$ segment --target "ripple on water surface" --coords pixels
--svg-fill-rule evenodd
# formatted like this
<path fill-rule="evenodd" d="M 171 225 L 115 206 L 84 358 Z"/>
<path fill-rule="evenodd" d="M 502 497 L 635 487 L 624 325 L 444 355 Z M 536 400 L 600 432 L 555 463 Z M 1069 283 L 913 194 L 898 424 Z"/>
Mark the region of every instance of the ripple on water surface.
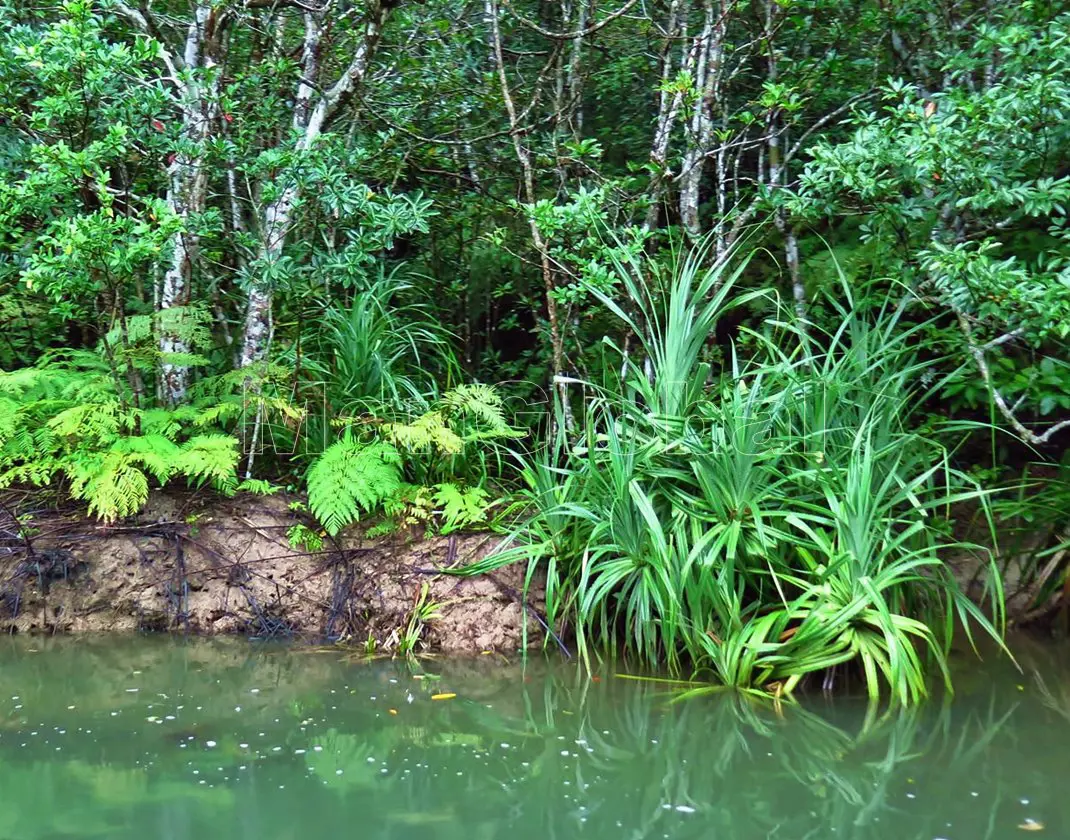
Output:
<path fill-rule="evenodd" d="M 867 717 L 865 705 L 851 699 L 777 707 L 729 692 L 672 703 L 659 684 L 590 676 L 564 663 L 503 664 L 500 660 L 365 663 L 307 649 L 257 646 L 236 640 L 184 641 L 140 637 L 96 640 L 6 640 L 0 647 L 0 840 L 247 838 L 251 840 L 311 840 L 322 837 L 466 838 L 726 838 L 732 840 L 835 837 L 940 840 L 1022 837 L 1027 832 L 1070 838 L 1070 803 L 1063 790 L 1070 744 L 1070 677 L 1062 651 L 1037 650 L 1022 676 L 1001 665 L 963 675 L 953 703 Z"/>

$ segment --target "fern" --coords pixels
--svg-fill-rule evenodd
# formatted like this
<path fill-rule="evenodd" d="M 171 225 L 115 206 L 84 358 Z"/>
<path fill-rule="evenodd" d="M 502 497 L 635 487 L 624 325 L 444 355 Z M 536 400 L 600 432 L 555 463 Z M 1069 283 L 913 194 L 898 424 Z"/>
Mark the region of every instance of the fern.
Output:
<path fill-rule="evenodd" d="M 6 488 L 17 484 L 26 483 L 42 486 L 49 483 L 57 472 L 61 471 L 62 465 L 57 459 L 44 457 L 29 463 L 19 464 L 0 471 L 0 488 Z"/>
<path fill-rule="evenodd" d="M 112 452 L 104 456 L 96 455 L 73 460 L 64 467 L 71 480 L 71 496 L 89 501 L 89 512 L 107 521 L 132 515 L 142 508 L 148 498 L 148 480 L 146 474 L 131 463 L 128 456 L 121 452 Z"/>
<path fill-rule="evenodd" d="M 47 422 L 50 429 L 60 437 L 75 438 L 85 441 L 103 442 L 113 438 L 122 430 L 131 428 L 134 424 L 134 417 L 122 411 L 118 402 L 114 401 L 77 404 L 58 413 Z"/>
<path fill-rule="evenodd" d="M 52 353 L 35 368 L 0 374 L 0 487 L 18 483 L 47 484 L 59 473 L 69 478 L 71 497 L 88 502 L 89 512 L 109 522 L 138 512 L 148 499 L 150 477 L 161 485 L 180 475 L 199 485 L 209 482 L 227 494 L 236 490 L 237 441 L 230 435 L 201 434 L 183 442 L 187 428 L 203 411 L 189 406 L 174 410 L 129 408 L 117 395 L 115 381 L 100 358 L 80 350 Z"/>
<path fill-rule="evenodd" d="M 201 401 L 232 397 L 252 399 L 254 394 L 276 391 L 289 391 L 293 373 L 292 368 L 269 362 L 262 362 L 201 379 L 190 390 L 191 397 L 196 401 Z"/>
<path fill-rule="evenodd" d="M 10 441 L 23 431 L 17 421 L 17 415 L 20 405 L 16 400 L 0 396 L 0 448 L 4 447 Z"/>
<path fill-rule="evenodd" d="M 288 529 L 287 534 L 288 543 L 291 549 L 297 550 L 303 547 L 306 552 L 315 553 L 322 550 L 323 541 L 321 535 L 311 529 L 303 524 L 295 524 Z"/>
<path fill-rule="evenodd" d="M 484 522 L 489 508 L 489 496 L 481 487 L 470 487 L 462 488 L 450 482 L 444 482 L 435 486 L 433 498 L 436 505 L 440 507 L 440 515 L 443 521 L 441 530 L 443 534 Z"/>
<path fill-rule="evenodd" d="M 393 445 L 383 442 L 364 444 L 354 440 L 348 432 L 345 437 L 326 449 L 309 470 L 307 479 L 310 509 L 329 534 L 334 535 L 347 525 L 358 520 L 361 510 L 368 514 L 401 487 L 401 458 Z"/>
<path fill-rule="evenodd" d="M 47 376 L 41 368 L 32 367 L 19 369 L 9 372 L 0 372 L 0 393 L 21 394 L 34 388 Z"/>
<path fill-rule="evenodd" d="M 488 427 L 505 432 L 511 430 L 504 416 L 503 400 L 494 387 L 479 383 L 461 385 L 444 393 L 441 402 L 451 413 L 468 415 L 478 419 Z"/>
<path fill-rule="evenodd" d="M 162 435 L 145 435 L 118 439 L 113 445 L 111 451 L 126 456 L 128 462 L 139 464 L 150 472 L 161 485 L 167 482 L 179 467 L 178 462 L 182 452 L 179 446 Z"/>
<path fill-rule="evenodd" d="M 215 488 L 225 493 L 232 494 L 237 490 L 238 484 L 235 469 L 238 458 L 237 441 L 233 436 L 221 434 L 196 436 L 183 445 L 176 463 L 177 471 L 186 476 L 198 487 L 210 481 Z"/>
<path fill-rule="evenodd" d="M 237 486 L 236 490 L 239 492 L 247 492 L 255 495 L 266 496 L 273 495 L 279 492 L 282 488 L 266 480 L 249 478 L 242 481 Z"/>
<path fill-rule="evenodd" d="M 198 412 L 192 421 L 197 425 L 204 426 L 220 423 L 239 416 L 245 407 L 238 401 L 230 402 L 220 402 Z"/>
<path fill-rule="evenodd" d="M 434 513 L 434 505 L 429 488 L 419 485 L 405 483 L 400 486 L 398 491 L 383 503 L 383 509 L 388 519 L 369 531 L 369 536 L 383 535 L 430 522 Z"/>
<path fill-rule="evenodd" d="M 445 454 L 457 454 L 463 450 L 464 442 L 448 425 L 445 417 L 440 411 L 430 410 L 410 423 L 389 423 L 384 426 L 384 432 L 393 443 L 405 449 L 418 450 L 430 448 Z"/>
<path fill-rule="evenodd" d="M 178 411 L 174 411 L 158 409 L 149 409 L 142 412 L 140 425 L 143 433 L 160 435 L 173 441 L 182 430 L 183 420 Z"/>
<path fill-rule="evenodd" d="M 160 352 L 160 337 L 167 335 L 189 348 L 208 348 L 212 345 L 211 324 L 211 315 L 204 306 L 191 305 L 170 307 L 152 315 L 134 315 L 126 317 L 124 325 L 115 325 L 105 337 L 115 356 L 120 362 L 131 361 L 139 368 L 152 369 L 159 363 L 184 366 L 204 366 L 209 360 L 196 352 Z"/>
<path fill-rule="evenodd" d="M 504 414 L 504 406 L 500 396 L 492 386 L 475 383 L 456 387 L 446 392 L 435 406 L 409 423 L 389 423 L 384 425 L 384 432 L 390 440 L 401 448 L 414 451 L 430 449 L 445 455 L 461 454 L 468 443 L 499 438 L 515 438 L 523 434 L 509 425 Z"/>
<path fill-rule="evenodd" d="M 381 505 L 389 520 L 389 529 L 439 521 L 444 532 L 484 522 L 488 505 L 487 492 L 478 487 L 463 487 L 451 480 L 436 484 L 432 476 L 454 478 L 457 465 L 463 465 L 467 447 L 474 442 L 521 435 L 506 420 L 503 402 L 492 386 L 476 384 L 455 387 L 423 413 L 410 420 L 383 423 L 375 418 L 346 418 L 338 422 L 345 430 L 345 439 L 326 450 L 308 473 L 310 508 L 330 534 L 356 519 L 361 510 L 369 512 Z M 364 484 L 351 485 L 347 470 L 361 471 L 367 467 L 354 465 L 357 459 L 377 445 L 390 452 L 390 484 L 369 493 Z M 357 444 L 352 437 L 357 424 L 381 437 L 378 444 Z M 401 484 L 402 453 L 406 455 L 405 472 L 413 484 Z"/>

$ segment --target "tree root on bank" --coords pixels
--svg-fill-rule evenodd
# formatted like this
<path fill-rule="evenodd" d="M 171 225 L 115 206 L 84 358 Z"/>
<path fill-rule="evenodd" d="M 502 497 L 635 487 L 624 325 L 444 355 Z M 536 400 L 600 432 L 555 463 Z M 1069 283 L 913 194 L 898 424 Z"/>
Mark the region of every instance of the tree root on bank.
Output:
<path fill-rule="evenodd" d="M 0 631 L 38 633 L 153 630 L 205 634 L 237 633 L 260 639 L 292 637 L 328 642 L 373 640 L 386 653 L 393 631 L 407 623 L 413 602 L 425 583 L 442 614 L 427 625 L 425 641 L 429 649 L 459 653 L 518 650 L 526 620 L 529 642 L 541 642 L 538 592 L 530 604 L 523 601 L 523 571 L 507 568 L 485 577 L 459 578 L 438 574 L 441 568 L 482 558 L 496 547 L 498 541 L 486 534 L 366 541 L 358 534 L 326 542 L 321 551 L 301 552 L 291 548 L 285 533 L 302 520 L 280 496 L 227 499 L 205 492 L 159 492 L 139 517 L 110 526 L 88 520 L 78 509 L 40 506 L 40 493 L 7 492 L 0 506 Z"/>

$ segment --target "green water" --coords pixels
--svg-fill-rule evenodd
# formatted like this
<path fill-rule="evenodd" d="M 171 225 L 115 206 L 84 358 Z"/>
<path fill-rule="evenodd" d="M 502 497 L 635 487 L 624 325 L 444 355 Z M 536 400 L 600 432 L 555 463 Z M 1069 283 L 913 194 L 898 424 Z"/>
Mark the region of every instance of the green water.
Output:
<path fill-rule="evenodd" d="M 776 707 L 728 693 L 669 704 L 662 688 L 603 674 L 596 680 L 567 665 L 516 665 L 496 658 L 422 663 L 423 680 L 403 663 L 346 661 L 341 655 L 225 641 L 178 642 L 150 637 L 91 641 L 14 639 L 0 643 L 0 840 L 79 838 L 248 838 L 258 840 L 313 840 L 317 838 L 469 838 L 630 840 L 634 838 L 871 838 L 972 840 L 1019 837 L 1031 830 L 1053 838 L 1070 838 L 1070 676 L 1065 649 L 1025 651 L 1021 675 L 1005 664 L 962 665 L 955 701 L 869 719 L 861 701 L 812 699 L 800 708 Z"/>

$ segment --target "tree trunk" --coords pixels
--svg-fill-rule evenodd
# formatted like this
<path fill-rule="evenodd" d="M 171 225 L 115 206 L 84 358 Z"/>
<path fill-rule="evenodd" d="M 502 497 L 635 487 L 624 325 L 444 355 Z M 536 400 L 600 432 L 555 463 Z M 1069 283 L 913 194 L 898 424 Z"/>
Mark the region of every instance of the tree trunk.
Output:
<path fill-rule="evenodd" d="M 553 373 L 552 380 L 556 384 L 561 401 L 566 427 L 571 430 L 573 422 L 567 387 L 563 377 L 564 371 L 563 339 L 555 293 L 555 281 L 548 246 L 534 216 L 529 212 L 529 224 L 533 244 L 538 255 L 545 292 L 548 325 L 550 332 Z M 492 49 L 509 123 L 511 140 L 521 171 L 525 202 L 532 208 L 536 201 L 533 166 L 530 152 L 522 142 L 519 119 L 506 74 L 496 0 L 485 0 L 485 15 L 492 37 Z"/>
<path fill-rule="evenodd" d="M 666 89 L 672 78 L 673 58 L 673 46 L 680 37 L 690 6 L 688 2 L 681 15 L 681 0 L 671 0 L 661 56 L 661 89 L 658 104 L 658 112 L 650 153 L 650 161 L 654 172 L 648 192 L 649 204 L 643 226 L 645 232 L 650 233 L 657 227 L 660 215 L 660 205 L 666 179 L 670 174 L 667 164 L 668 152 L 673 131 L 682 105 L 683 95 L 680 91 L 672 92 Z M 681 64 L 685 64 L 687 60 L 682 57 Z"/>
<path fill-rule="evenodd" d="M 180 148 L 168 162 L 168 186 L 166 201 L 169 209 L 181 222 L 181 228 L 172 236 L 169 262 L 164 273 L 157 301 L 159 312 L 159 348 L 161 363 L 158 396 L 162 402 L 173 406 L 184 399 L 189 380 L 189 366 L 174 357 L 189 354 L 191 349 L 181 324 L 181 316 L 169 317 L 163 313 L 170 309 L 187 306 L 192 299 L 192 275 L 198 257 L 199 239 L 196 230 L 197 218 L 206 208 L 208 181 L 205 148 L 217 115 L 220 78 L 217 69 L 222 60 L 227 11 L 208 0 L 197 0 L 187 32 L 182 56 L 172 55 L 165 45 L 160 44 L 160 55 L 174 84 L 181 115 Z M 158 30 L 146 11 L 139 10 L 120 2 L 115 7 L 146 35 L 156 38 Z"/>
<path fill-rule="evenodd" d="M 167 201 L 170 208 L 183 222 L 183 227 L 173 236 L 171 259 L 163 278 L 159 303 L 161 313 L 173 308 L 189 306 L 192 296 L 192 277 L 199 250 L 199 237 L 196 231 L 197 217 L 205 211 L 208 183 L 205 148 L 217 116 L 219 75 L 216 71 L 223 42 L 223 25 L 212 3 L 202 1 L 196 7 L 188 30 L 183 60 L 187 80 L 179 91 L 182 111 L 182 148 L 170 163 Z M 174 405 L 184 400 L 189 380 L 189 367 L 173 356 L 189 354 L 191 349 L 182 329 L 181 319 L 162 315 L 160 326 L 159 350 L 161 355 L 161 375 L 158 395 L 165 404 Z"/>
<path fill-rule="evenodd" d="M 307 151 L 320 135 L 326 122 L 337 110 L 340 104 L 363 83 L 380 38 L 383 23 L 389 7 L 376 0 L 368 10 L 363 36 L 346 69 L 330 88 L 324 90 L 319 86 L 321 44 L 327 11 L 317 9 L 305 12 L 305 31 L 301 60 L 301 77 L 296 90 L 292 125 L 297 138 L 297 153 Z M 244 336 L 239 361 L 241 368 L 263 361 L 267 356 L 272 329 L 273 288 L 261 278 L 250 290 L 247 301 Z M 267 265 L 280 257 L 293 221 L 294 209 L 300 197 L 299 186 L 290 183 L 263 210 L 261 226 L 261 241 L 258 264 Z"/>
<path fill-rule="evenodd" d="M 800 328 L 805 334 L 807 330 L 806 318 L 807 314 L 805 288 L 801 276 L 797 232 L 790 223 L 783 207 L 778 207 L 774 215 L 774 224 L 784 238 L 784 252 L 790 280 L 794 305 Z M 784 157 L 781 141 L 781 134 L 784 128 L 779 110 L 775 106 L 770 112 L 767 122 L 768 185 L 771 192 L 779 191 L 788 180 L 787 162 Z M 778 76 L 778 60 L 774 39 L 777 8 L 772 0 L 766 0 L 765 25 L 765 36 L 767 51 L 767 81 L 774 85 Z"/>
<path fill-rule="evenodd" d="M 712 107 L 718 95 L 722 61 L 724 30 L 724 14 L 719 1 L 703 0 L 704 16 L 703 27 L 694 44 L 693 77 L 697 94 L 686 134 L 686 144 L 681 168 L 679 207 L 681 222 L 689 239 L 696 241 L 702 232 L 699 216 L 700 194 L 707 156 L 711 150 L 713 131 Z"/>

